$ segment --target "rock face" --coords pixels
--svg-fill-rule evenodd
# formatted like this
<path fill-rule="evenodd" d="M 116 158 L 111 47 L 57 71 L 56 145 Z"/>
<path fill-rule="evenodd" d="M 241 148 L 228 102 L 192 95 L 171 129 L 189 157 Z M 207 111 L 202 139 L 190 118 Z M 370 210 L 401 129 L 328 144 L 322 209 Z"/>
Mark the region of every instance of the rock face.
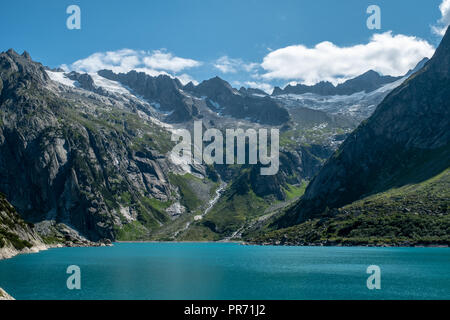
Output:
<path fill-rule="evenodd" d="M 75 72 L 70 72 L 67 76 L 68 78 L 72 80 L 77 81 L 81 88 L 91 91 L 96 91 L 97 88 L 95 87 L 94 82 L 91 76 L 87 74 L 82 74 Z"/>
<path fill-rule="evenodd" d="M 27 223 L 19 216 L 15 210 L 6 200 L 3 195 L 0 194 L 0 260 L 12 257 L 20 253 L 36 252 L 47 248 L 42 239 L 35 230 L 33 225 Z"/>
<path fill-rule="evenodd" d="M 109 244 L 111 243 L 104 239 L 101 243 L 95 243 L 91 242 L 81 235 L 77 231 L 62 223 L 58 223 L 55 221 L 45 221 L 35 224 L 25 222 L 10 203 L 6 199 L 0 192 L 0 260 L 10 258 L 16 255 L 26 253 L 34 253 L 54 247 L 67 246 L 97 246 Z"/>
<path fill-rule="evenodd" d="M 364 122 L 348 137 L 335 154 L 331 157 L 308 187 L 303 198 L 276 223 L 282 227 L 296 224 L 321 213 L 327 209 L 339 208 L 365 196 L 408 184 L 426 180 L 442 172 L 450 166 L 450 30 L 446 34 L 434 56 L 422 69 L 414 74 L 387 96 L 368 120 Z"/>
<path fill-rule="evenodd" d="M 56 225 L 61 223 L 79 231 L 81 236 L 93 241 L 104 239 L 115 239 L 116 233 L 128 219 L 120 212 L 126 207 L 132 220 L 138 220 L 150 229 L 170 219 L 166 214 L 148 204 L 146 197 L 165 202 L 176 195 L 176 188 L 169 184 L 166 174 L 173 165 L 164 155 L 171 149 L 170 134 L 163 128 L 138 116 L 136 108 L 127 104 L 120 104 L 93 93 L 68 92 L 58 91 L 40 64 L 11 50 L 0 54 L 0 189 L 26 220 L 35 223 L 52 220 Z"/>
<path fill-rule="evenodd" d="M 116 74 L 109 70 L 101 70 L 97 73 L 101 76 L 110 80 L 117 81 L 133 90 L 137 94 L 152 102 L 155 107 L 160 110 L 171 114 L 167 117 L 166 121 L 174 123 L 184 122 L 191 120 L 198 115 L 198 110 L 191 98 L 186 96 L 180 91 L 183 87 L 180 81 L 165 75 L 161 75 L 157 77 L 153 77 L 141 72 L 131 71 L 125 74 L 124 73 Z"/>

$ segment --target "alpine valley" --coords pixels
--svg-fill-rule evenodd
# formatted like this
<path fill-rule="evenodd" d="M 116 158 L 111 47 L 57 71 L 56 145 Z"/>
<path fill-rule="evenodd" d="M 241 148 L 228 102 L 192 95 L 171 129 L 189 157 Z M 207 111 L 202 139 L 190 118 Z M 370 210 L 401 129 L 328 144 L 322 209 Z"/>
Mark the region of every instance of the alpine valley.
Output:
<path fill-rule="evenodd" d="M 402 77 L 384 76 L 372 70 L 337 86 L 324 82 L 311 86 L 299 85 L 276 88 L 271 95 L 258 89 L 233 87 L 219 77 L 184 85 L 178 79 L 163 75 L 153 77 L 141 72 L 115 73 L 109 69 L 93 73 L 65 72 L 59 69 L 51 69 L 33 60 L 27 52 L 20 54 L 11 49 L 0 54 L 0 258 L 54 246 L 108 245 L 115 241 L 242 241 L 249 243 L 301 245 L 450 245 L 450 130 L 450 32 L 448 31 L 431 60 L 425 59 Z M 180 129 L 193 130 L 195 120 L 201 120 L 205 129 L 276 128 L 280 130 L 280 165 L 278 173 L 272 176 L 260 176 L 261 165 L 217 165 L 189 164 L 170 152 L 175 144 L 170 137 Z"/>

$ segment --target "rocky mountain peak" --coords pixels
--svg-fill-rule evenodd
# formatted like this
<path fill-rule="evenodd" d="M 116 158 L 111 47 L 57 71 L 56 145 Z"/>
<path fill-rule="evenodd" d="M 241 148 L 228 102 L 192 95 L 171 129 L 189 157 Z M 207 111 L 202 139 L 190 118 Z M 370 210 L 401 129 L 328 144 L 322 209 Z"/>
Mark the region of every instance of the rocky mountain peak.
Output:
<path fill-rule="evenodd" d="M 289 120 L 289 114 L 287 110 L 282 107 L 273 99 L 267 96 L 263 98 L 242 92 L 235 89 L 226 81 L 216 76 L 214 78 L 204 81 L 195 88 L 194 93 L 200 97 L 207 97 L 207 104 L 212 110 L 241 119 L 247 119 L 253 121 L 267 124 L 278 125 L 285 123 Z"/>
<path fill-rule="evenodd" d="M 441 42 L 429 64 L 433 71 L 437 73 L 442 77 L 448 78 L 450 75 L 450 26 L 446 32 Z"/>
<path fill-rule="evenodd" d="M 83 89 L 91 91 L 95 91 L 96 89 L 94 82 L 92 78 L 89 74 L 85 73 L 81 74 L 74 71 L 71 72 L 66 75 L 70 79 L 78 82 Z"/>
<path fill-rule="evenodd" d="M 225 94 L 233 92 L 234 90 L 228 82 L 224 80 L 217 76 L 216 77 L 206 80 L 201 83 L 196 87 L 196 91 L 200 93 L 200 94 L 204 94 L 210 96 L 212 96 L 223 93 Z"/>
<path fill-rule="evenodd" d="M 195 86 L 193 82 L 191 80 L 189 83 L 184 86 L 183 90 L 187 91 L 191 91 L 195 90 Z"/>
<path fill-rule="evenodd" d="M 18 72 L 21 76 L 22 82 L 32 80 L 38 81 L 39 83 L 43 83 L 48 82 L 49 78 L 45 71 L 45 69 L 42 64 L 38 63 L 32 61 L 30 55 L 26 51 L 21 55 L 20 55 L 12 49 L 10 49 L 6 52 L 0 53 L 0 74 L 3 85 L 0 85 L 0 89 L 6 86 L 5 84 L 13 85 L 17 85 L 17 79 L 11 79 L 10 76 L 14 73 Z"/>
<path fill-rule="evenodd" d="M 378 79 L 381 77 L 382 77 L 379 73 L 371 69 L 367 71 L 359 76 L 358 76 L 351 80 L 356 81 L 373 81 Z M 351 81 L 350 79 L 349 81 Z"/>
<path fill-rule="evenodd" d="M 409 70 L 406 76 L 409 76 L 415 73 L 424 67 L 426 63 L 427 63 L 430 59 L 426 57 L 417 63 L 417 64 L 413 69 Z"/>
<path fill-rule="evenodd" d="M 25 50 L 22 54 L 22 57 L 26 59 L 31 61 L 32 60 L 30 54 L 26 51 Z"/>
<path fill-rule="evenodd" d="M 133 70 L 127 73 L 122 73 L 116 74 L 109 70 L 101 70 L 97 73 L 103 77 L 110 80 L 116 81 L 129 88 L 135 93 L 143 97 L 159 109 L 172 114 L 165 121 L 176 123 L 191 120 L 198 112 L 197 108 L 190 103 L 180 91 L 183 87 L 180 81 L 167 75 L 161 75 L 153 77 L 143 72 L 138 72 Z"/>
<path fill-rule="evenodd" d="M 369 93 L 379 88 L 384 85 L 400 79 L 401 77 L 384 76 L 373 70 L 369 70 L 364 73 L 354 78 L 348 80 L 343 83 L 334 86 L 331 82 L 323 81 L 311 86 L 302 84 L 292 85 L 288 85 L 283 89 L 275 87 L 272 95 L 275 96 L 285 94 L 302 94 L 309 93 L 326 96 L 337 95 L 351 95 L 358 92 L 364 92 Z"/>

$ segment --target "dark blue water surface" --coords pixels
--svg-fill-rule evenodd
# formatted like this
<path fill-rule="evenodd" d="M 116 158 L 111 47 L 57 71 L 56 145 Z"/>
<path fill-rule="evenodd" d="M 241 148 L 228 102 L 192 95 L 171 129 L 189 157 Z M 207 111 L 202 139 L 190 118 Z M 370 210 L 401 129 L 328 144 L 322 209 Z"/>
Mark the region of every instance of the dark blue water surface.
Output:
<path fill-rule="evenodd" d="M 354 247 L 292 247 L 250 246 L 228 243 L 117 243 L 112 247 L 90 248 L 65 248 L 53 249 L 36 254 L 21 255 L 12 259 L 0 261 L 0 286 L 17 299 L 450 299 L 450 248 L 376 248 Z M 71 264 L 81 267 L 81 290 L 69 290 L 66 285 L 67 276 L 66 270 Z M 381 269 L 381 290 L 368 290 L 366 283 L 368 276 L 366 270 L 369 265 L 378 265 Z"/>

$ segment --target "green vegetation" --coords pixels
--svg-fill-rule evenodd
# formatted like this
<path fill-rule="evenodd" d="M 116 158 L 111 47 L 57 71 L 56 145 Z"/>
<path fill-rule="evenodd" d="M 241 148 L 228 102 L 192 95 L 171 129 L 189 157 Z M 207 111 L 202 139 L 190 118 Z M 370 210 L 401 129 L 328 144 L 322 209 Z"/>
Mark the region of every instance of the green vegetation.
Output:
<path fill-rule="evenodd" d="M 177 238 L 177 240 L 182 241 L 217 241 L 221 240 L 221 239 L 220 235 L 212 231 L 210 228 L 206 227 L 200 223 L 196 223 L 192 225 L 191 225 L 189 229 L 184 233 Z"/>
<path fill-rule="evenodd" d="M 26 240 L 20 239 L 18 235 L 14 233 L 10 232 L 3 228 L 0 228 L 0 248 L 3 248 L 8 242 L 11 243 L 14 248 L 18 250 L 21 250 L 25 248 L 31 248 L 33 245 L 29 242 Z"/>
<path fill-rule="evenodd" d="M 266 179 L 258 182 L 253 174 L 254 168 L 241 168 L 220 199 L 201 221 L 193 222 L 189 229 L 180 239 L 185 240 L 189 240 L 208 241 L 217 240 L 232 236 L 235 232 L 254 224 L 261 217 L 271 212 L 284 206 L 291 201 L 300 197 L 304 193 L 306 186 L 306 181 L 299 186 L 287 184 L 283 187 L 281 183 L 280 186 L 286 197 L 282 200 L 277 199 L 276 196 L 269 191 L 265 196 L 257 194 L 254 188 L 260 183 L 280 183 L 280 180 L 274 179 Z M 259 190 L 263 193 L 268 191 L 263 188 Z"/>
<path fill-rule="evenodd" d="M 231 188 L 229 188 L 218 202 L 207 215 L 204 220 L 199 223 L 214 232 L 226 236 L 230 236 L 233 232 L 237 230 L 242 226 L 249 222 L 254 218 L 264 214 L 265 209 L 269 206 L 270 201 L 257 196 L 252 190 L 241 194 L 236 192 Z"/>
<path fill-rule="evenodd" d="M 418 183 L 411 184 L 398 188 L 393 188 L 387 191 L 370 196 L 355 202 L 343 208 L 344 211 L 359 213 L 375 214 L 388 212 L 391 213 L 410 213 L 434 215 L 448 215 L 450 207 L 450 169 L 448 169 L 432 178 Z"/>
<path fill-rule="evenodd" d="M 182 198 L 181 200 L 181 204 L 186 207 L 189 211 L 193 211 L 199 207 L 202 203 L 202 202 L 198 195 L 195 191 L 195 184 L 203 183 L 201 179 L 194 176 L 190 174 L 181 175 L 177 175 L 169 172 L 169 179 L 170 183 L 178 187 L 180 194 Z"/>
<path fill-rule="evenodd" d="M 121 228 L 116 228 L 116 234 L 117 240 L 122 241 L 130 241 L 147 240 L 149 237 L 149 230 L 145 227 L 138 221 L 133 221 L 133 222 L 126 224 Z"/>
<path fill-rule="evenodd" d="M 290 130 L 285 131 L 280 133 L 280 147 L 283 147 L 289 149 L 295 148 L 299 146 L 308 146 L 316 144 L 319 145 L 327 145 L 334 136 L 339 135 L 343 135 L 351 132 L 354 126 L 335 127 L 327 123 L 326 124 L 309 127 L 298 125 L 294 128 Z"/>
<path fill-rule="evenodd" d="M 142 196 L 139 201 L 137 206 L 138 210 L 138 220 L 146 227 L 151 229 L 158 228 L 160 224 L 168 221 L 169 219 L 165 212 L 165 208 L 167 208 L 170 204 L 170 202 L 162 202 L 155 199 L 147 198 Z"/>
<path fill-rule="evenodd" d="M 287 188 L 283 188 L 284 191 L 286 195 L 286 200 L 289 200 L 296 199 L 302 196 L 305 192 L 307 185 L 307 184 L 304 180 L 300 186 L 288 185 Z"/>
<path fill-rule="evenodd" d="M 118 240 L 122 241 L 143 240 L 149 240 L 168 241 L 173 240 L 172 235 L 183 228 L 196 215 L 201 214 L 204 209 L 206 204 L 217 189 L 219 182 L 215 182 L 208 179 L 201 179 L 191 174 L 177 175 L 169 172 L 169 177 L 170 183 L 177 187 L 181 196 L 180 203 L 187 208 L 187 212 L 183 216 L 179 217 L 175 220 L 171 220 L 165 210 L 174 203 L 174 200 L 166 201 L 161 201 L 154 198 L 144 197 L 135 198 L 127 192 L 121 194 L 119 200 L 123 205 L 135 208 L 138 213 L 137 220 L 129 223 L 124 219 L 122 228 L 116 228 L 115 230 Z M 182 232 L 180 236 L 190 238 L 189 234 Z M 208 235 L 203 236 L 204 237 L 210 239 Z M 184 238 L 180 239 L 176 240 L 185 240 Z M 207 231 L 206 227 L 203 231 Z"/>
<path fill-rule="evenodd" d="M 54 235 L 50 235 L 48 236 L 41 236 L 42 239 L 45 244 L 50 245 L 58 244 L 66 242 L 64 241 L 66 240 L 62 237 Z"/>
<path fill-rule="evenodd" d="M 151 209 L 157 210 L 163 212 L 169 207 L 173 204 L 173 201 L 161 201 L 157 199 L 153 198 L 148 198 L 145 197 L 141 198 L 142 202 L 146 204 L 147 206 L 153 208 Z"/>
<path fill-rule="evenodd" d="M 116 227 L 115 231 L 117 239 L 123 241 L 148 240 L 152 232 L 161 226 L 164 222 L 170 221 L 165 211 L 172 203 L 172 201 L 166 201 L 166 202 L 151 198 L 141 196 L 136 198 L 128 192 L 123 192 L 119 198 L 119 201 L 123 206 L 133 208 L 137 213 L 137 221 L 128 222 L 124 216 L 122 219 L 123 227 L 120 228 Z"/>
<path fill-rule="evenodd" d="M 220 184 L 220 181 L 214 181 L 208 178 L 202 179 L 192 174 L 188 174 L 178 175 L 170 172 L 168 176 L 170 183 L 177 188 L 180 195 L 180 204 L 187 208 L 185 213 L 173 220 L 167 213 L 166 209 L 175 203 L 175 198 L 179 198 L 174 191 L 172 200 L 164 201 L 146 196 L 136 195 L 128 191 L 124 191 L 118 196 L 113 199 L 114 203 L 119 203 L 124 208 L 129 208 L 137 214 L 137 220 L 130 223 L 125 216 L 122 219 L 123 226 L 114 228 L 117 240 L 122 241 L 154 240 L 157 241 L 169 241 L 174 240 L 174 235 L 179 233 L 180 237 L 191 237 L 185 232 L 178 232 L 185 228 L 186 224 L 192 221 L 195 215 L 199 215 L 206 209 L 206 205 L 212 197 Z M 211 239 L 208 235 L 205 235 L 200 237 Z M 203 231 L 208 231 L 205 227 Z M 180 238 L 176 240 L 185 240 Z"/>
<path fill-rule="evenodd" d="M 411 214 L 385 213 L 387 214 L 366 215 L 340 214 L 330 219 L 316 219 L 291 227 L 247 238 L 250 242 L 293 245 L 315 245 L 319 244 L 330 245 L 426 245 L 435 244 L 450 245 L 450 219 L 449 215 L 441 216 L 432 216 Z"/>
<path fill-rule="evenodd" d="M 275 230 L 266 229 L 255 234 L 250 233 L 245 235 L 246 240 L 257 243 L 265 243 L 295 245 L 322 244 L 331 245 L 450 245 L 450 168 L 440 174 L 428 180 L 418 183 L 408 185 L 370 196 L 339 209 L 326 210 L 320 217 L 285 229 Z"/>
<path fill-rule="evenodd" d="M 0 194 L 0 248 L 2 248 L 9 243 L 11 243 L 13 247 L 19 250 L 26 248 L 31 248 L 32 244 L 28 241 L 20 238 L 14 231 L 18 228 L 28 229 L 31 226 L 24 221 L 23 221 L 12 206 L 7 202 L 3 194 Z"/>
<path fill-rule="evenodd" d="M 154 150 L 158 150 L 161 154 L 165 154 L 173 148 L 174 144 L 171 140 L 171 135 L 168 131 L 161 127 L 145 121 L 140 118 L 137 114 L 119 110 L 113 110 L 97 108 L 95 115 L 81 112 L 74 106 L 70 106 L 64 109 L 64 113 L 60 115 L 65 119 L 72 123 L 79 123 L 93 133 L 98 133 L 103 130 L 126 136 L 127 140 L 131 140 L 131 148 L 136 151 L 142 151 L 150 148 Z"/>

